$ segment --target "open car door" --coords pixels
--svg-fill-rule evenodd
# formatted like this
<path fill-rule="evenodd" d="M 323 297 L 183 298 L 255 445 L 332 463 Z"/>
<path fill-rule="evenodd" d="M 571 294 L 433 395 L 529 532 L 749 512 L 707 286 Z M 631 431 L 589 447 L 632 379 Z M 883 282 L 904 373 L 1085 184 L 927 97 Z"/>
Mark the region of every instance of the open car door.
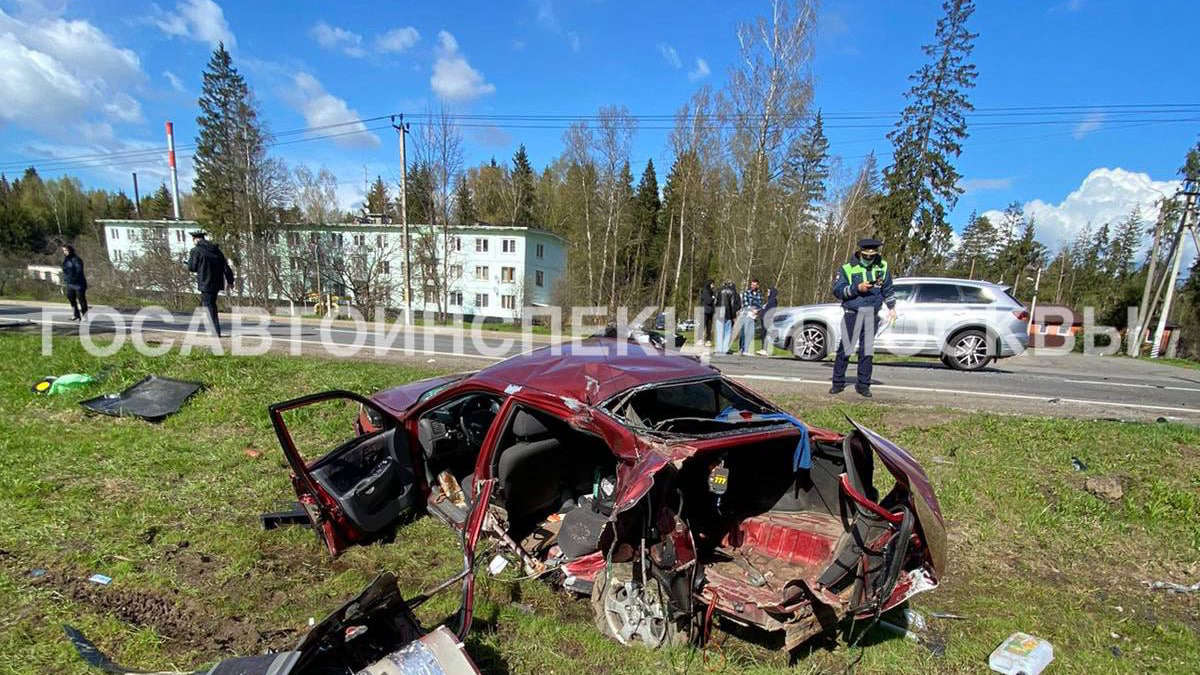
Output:
<path fill-rule="evenodd" d="M 364 397 L 346 391 L 334 390 L 274 404 L 269 409 L 271 420 L 285 456 L 291 468 L 293 486 L 311 524 L 332 555 L 336 555 L 350 545 L 373 538 L 388 529 L 400 517 L 422 501 L 407 433 L 395 418 Z M 364 432 L 358 421 L 364 408 L 371 413 L 374 429 Z"/>

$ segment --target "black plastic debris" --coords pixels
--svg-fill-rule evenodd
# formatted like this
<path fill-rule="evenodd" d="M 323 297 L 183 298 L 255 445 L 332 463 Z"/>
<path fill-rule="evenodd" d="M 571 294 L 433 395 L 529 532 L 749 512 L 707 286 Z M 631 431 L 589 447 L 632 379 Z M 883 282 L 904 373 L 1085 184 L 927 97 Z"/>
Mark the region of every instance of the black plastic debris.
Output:
<path fill-rule="evenodd" d="M 203 387 L 202 383 L 185 381 L 151 375 L 117 394 L 110 394 L 82 401 L 79 404 L 90 411 L 113 416 L 132 416 L 153 422 L 160 422 L 166 417 L 177 412 L 187 400 Z"/>

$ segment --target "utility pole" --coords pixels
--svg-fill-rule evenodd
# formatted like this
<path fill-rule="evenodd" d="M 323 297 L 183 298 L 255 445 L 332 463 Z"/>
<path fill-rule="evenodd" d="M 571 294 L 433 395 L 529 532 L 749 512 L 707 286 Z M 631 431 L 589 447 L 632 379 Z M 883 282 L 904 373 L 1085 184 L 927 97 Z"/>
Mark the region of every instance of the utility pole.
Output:
<path fill-rule="evenodd" d="M 403 232 L 405 291 L 405 323 L 410 326 L 414 323 L 412 315 L 413 308 L 412 295 L 411 261 L 409 228 L 406 204 L 406 174 L 407 170 L 406 149 L 406 136 L 411 126 L 403 121 L 403 114 L 399 114 L 399 123 L 397 123 L 395 115 L 391 117 L 392 126 L 398 132 L 401 170 L 400 193 L 400 213 Z"/>
<path fill-rule="evenodd" d="M 141 220 L 140 200 L 138 186 L 137 172 L 132 172 L 135 216 L 137 219 Z"/>
<path fill-rule="evenodd" d="M 1158 358 L 1167 319 L 1170 311 L 1180 266 L 1184 244 L 1184 235 L 1189 232 L 1192 226 L 1189 220 L 1195 204 L 1195 199 L 1199 193 L 1196 179 L 1186 179 L 1182 193 L 1186 196 L 1180 222 L 1171 270 L 1164 300 L 1151 350 L 1151 358 Z"/>
<path fill-rule="evenodd" d="M 1147 274 L 1140 305 L 1138 307 L 1138 316 L 1132 331 L 1127 333 L 1128 342 L 1127 349 L 1127 355 L 1133 357 L 1138 356 L 1143 338 L 1142 336 L 1144 328 L 1150 317 L 1150 293 L 1155 276 L 1163 226 L 1168 209 L 1167 199 L 1160 200 L 1160 209 L 1155 227 Z"/>

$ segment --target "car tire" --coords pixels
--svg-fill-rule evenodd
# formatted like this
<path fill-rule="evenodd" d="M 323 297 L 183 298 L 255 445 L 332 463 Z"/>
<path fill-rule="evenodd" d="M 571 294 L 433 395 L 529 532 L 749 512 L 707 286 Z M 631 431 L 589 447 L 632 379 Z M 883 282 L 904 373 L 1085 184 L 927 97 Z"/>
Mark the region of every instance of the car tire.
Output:
<path fill-rule="evenodd" d="M 825 358 L 829 353 L 829 333 L 821 324 L 810 322 L 802 325 L 799 329 L 795 331 L 790 342 L 791 350 L 795 358 L 804 361 L 819 361 Z"/>
<path fill-rule="evenodd" d="M 977 329 L 967 329 L 954 334 L 947 343 L 942 359 L 945 364 L 954 369 L 966 371 L 978 371 L 990 364 L 995 358 L 993 345 L 984 331 Z"/>
<path fill-rule="evenodd" d="M 685 645 L 688 641 L 687 627 L 671 617 L 667 590 L 653 577 L 641 588 L 633 584 L 633 563 L 610 563 L 598 572 L 593 582 L 591 601 L 596 626 L 602 634 L 624 646 L 639 646 L 652 649 Z"/>

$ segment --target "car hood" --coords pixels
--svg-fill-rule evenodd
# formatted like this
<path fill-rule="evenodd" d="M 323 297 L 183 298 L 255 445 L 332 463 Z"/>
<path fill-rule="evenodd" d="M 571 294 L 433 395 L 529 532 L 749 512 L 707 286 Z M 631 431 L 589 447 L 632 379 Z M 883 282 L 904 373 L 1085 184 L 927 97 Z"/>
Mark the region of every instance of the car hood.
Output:
<path fill-rule="evenodd" d="M 393 414 L 400 414 L 412 406 L 423 393 L 435 387 L 464 378 L 462 374 L 442 376 L 415 381 L 378 392 L 371 397 L 372 400 Z"/>

